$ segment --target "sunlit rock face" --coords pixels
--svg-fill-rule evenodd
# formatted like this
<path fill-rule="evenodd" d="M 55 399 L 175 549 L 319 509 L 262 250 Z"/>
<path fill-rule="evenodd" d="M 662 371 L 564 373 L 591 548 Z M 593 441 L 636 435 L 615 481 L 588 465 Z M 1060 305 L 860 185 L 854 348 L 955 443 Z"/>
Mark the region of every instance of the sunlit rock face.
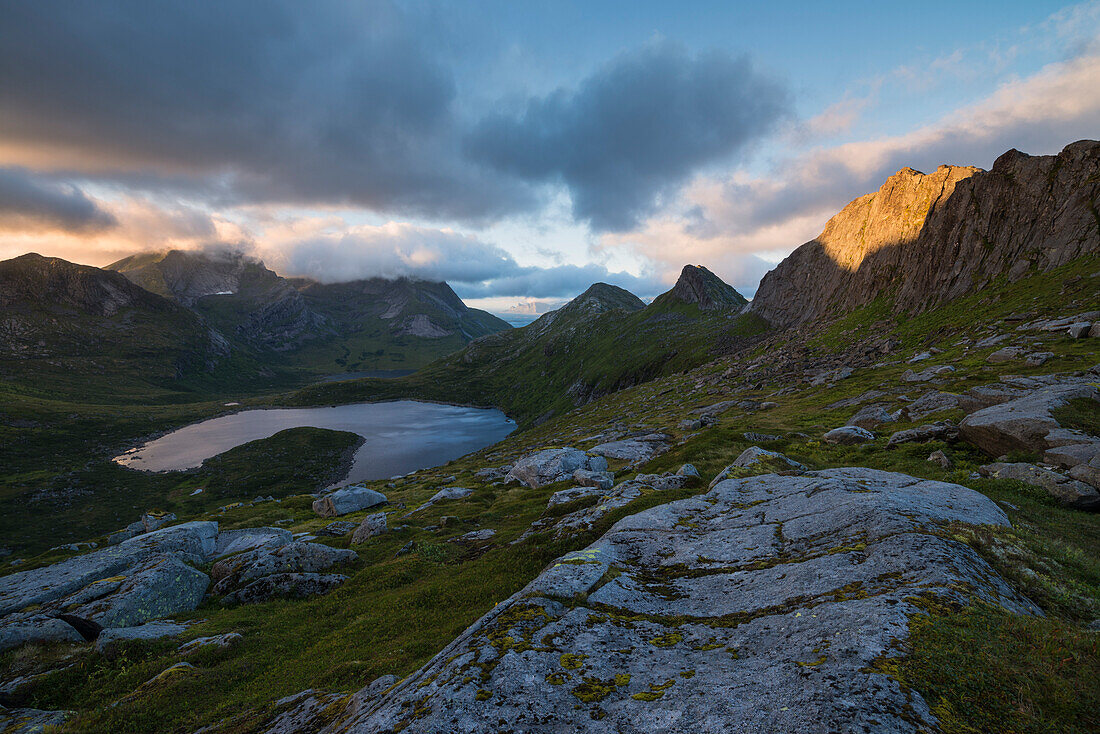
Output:
<path fill-rule="evenodd" d="M 896 310 L 914 312 L 974 291 L 1002 273 L 1015 280 L 1034 270 L 1058 267 L 1085 253 L 1100 251 L 1094 204 L 1100 196 L 1100 142 L 1082 141 L 1067 146 L 1058 156 L 1031 156 L 1012 150 L 999 157 L 990 171 L 969 167 L 943 166 L 928 175 L 906 168 L 891 176 L 877 192 L 858 198 L 831 219 L 818 237 L 800 247 L 762 279 L 752 309 L 776 325 L 797 325 L 868 304 L 880 295 L 893 298 Z"/>

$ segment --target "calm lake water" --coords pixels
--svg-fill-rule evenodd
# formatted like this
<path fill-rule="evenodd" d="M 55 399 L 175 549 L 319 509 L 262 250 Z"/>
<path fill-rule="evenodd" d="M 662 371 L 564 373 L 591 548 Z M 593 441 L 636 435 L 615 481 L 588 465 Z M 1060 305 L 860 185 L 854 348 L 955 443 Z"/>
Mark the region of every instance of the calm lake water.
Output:
<path fill-rule="evenodd" d="M 287 428 L 312 427 L 354 432 L 366 439 L 355 455 L 353 465 L 344 481 L 360 481 L 385 478 L 439 465 L 500 441 L 515 429 L 515 423 L 498 410 L 469 408 L 414 401 L 396 401 L 327 407 L 248 410 L 186 426 L 115 458 L 118 463 L 132 468 L 150 471 L 181 470 L 200 466 L 203 461 L 247 442 L 268 437 Z"/>

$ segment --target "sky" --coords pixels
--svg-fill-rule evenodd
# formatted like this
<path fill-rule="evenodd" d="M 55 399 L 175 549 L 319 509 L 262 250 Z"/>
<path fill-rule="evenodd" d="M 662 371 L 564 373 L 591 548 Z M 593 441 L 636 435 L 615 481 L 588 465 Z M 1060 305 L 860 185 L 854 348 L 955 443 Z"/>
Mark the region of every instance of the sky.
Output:
<path fill-rule="evenodd" d="M 750 298 L 764 272 L 820 230 L 831 215 L 905 165 L 928 172 L 943 163 L 987 167 L 1009 148 L 1048 155 L 1079 139 L 1100 137 L 1100 2 L 812 2 L 486 1 L 172 0 L 0 0 L 0 260 L 33 251 L 99 267 L 144 250 L 236 248 L 257 256 L 278 272 L 334 282 L 374 276 L 446 280 L 470 304 L 499 311 L 516 303 L 558 303 L 603 280 L 649 298 L 669 288 L 686 263 L 705 265 Z"/>

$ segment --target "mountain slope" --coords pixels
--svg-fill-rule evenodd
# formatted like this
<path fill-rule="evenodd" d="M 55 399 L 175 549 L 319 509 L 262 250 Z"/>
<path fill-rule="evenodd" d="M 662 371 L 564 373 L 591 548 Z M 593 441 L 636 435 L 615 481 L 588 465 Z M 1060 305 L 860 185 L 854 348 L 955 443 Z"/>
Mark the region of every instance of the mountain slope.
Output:
<path fill-rule="evenodd" d="M 979 289 L 1001 274 L 1015 281 L 1034 270 L 1047 271 L 1100 248 L 1100 141 L 1078 141 L 1055 156 L 1031 156 L 1012 150 L 999 157 L 990 171 L 966 167 L 943 166 L 928 175 L 906 168 L 891 176 L 877 192 L 856 199 L 828 222 L 820 236 L 800 247 L 763 278 L 752 310 L 778 326 L 796 325 L 851 311 L 882 296 L 888 297 L 896 311 L 914 313 Z"/>
<path fill-rule="evenodd" d="M 705 309 L 674 294 L 697 293 L 698 268 L 688 267 L 674 289 L 647 306 L 629 291 L 599 282 L 558 310 L 545 314 L 525 327 L 489 335 L 407 377 L 395 380 L 362 380 L 311 387 L 295 395 L 295 401 L 305 403 L 411 396 L 498 406 L 526 426 L 621 389 L 701 364 L 719 354 L 739 350 L 764 329 L 762 321 L 753 315 L 737 316 L 744 300 L 728 285 L 709 283 Z M 732 305 L 724 308 L 719 305 L 724 299 Z"/>
<path fill-rule="evenodd" d="M 108 266 L 150 290 L 167 295 L 197 312 L 222 332 L 256 350 L 279 353 L 267 357 L 318 373 L 399 367 L 416 368 L 463 346 L 474 338 L 510 327 L 507 323 L 482 311 L 468 308 L 446 283 L 378 278 L 326 285 L 307 278 L 283 278 L 259 261 L 237 252 L 197 252 L 173 250 L 135 255 Z"/>
<path fill-rule="evenodd" d="M 29 253 L 0 263 L 0 368 L 3 380 L 35 390 L 89 392 L 111 388 L 112 381 L 120 394 L 141 385 L 178 386 L 181 379 L 199 377 L 223 367 L 230 351 L 227 342 L 193 313 L 160 296 L 140 288 L 119 274 Z"/>

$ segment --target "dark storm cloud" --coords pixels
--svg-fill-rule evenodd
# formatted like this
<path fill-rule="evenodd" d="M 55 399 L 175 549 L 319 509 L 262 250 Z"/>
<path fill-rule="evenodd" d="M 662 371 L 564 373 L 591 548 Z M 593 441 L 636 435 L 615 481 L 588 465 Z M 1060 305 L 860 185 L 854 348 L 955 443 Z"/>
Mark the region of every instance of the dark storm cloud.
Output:
<path fill-rule="evenodd" d="M 12 1 L 0 5 L 0 139 L 13 149 L 93 176 L 174 186 L 190 184 L 225 199 L 358 205 L 397 212 L 474 219 L 530 205 L 525 188 L 463 160 L 457 145 L 453 75 L 406 13 L 385 0 L 356 3 L 328 1 L 217 2 L 124 0 Z"/>
<path fill-rule="evenodd" d="M 656 205 L 659 198 L 705 164 L 732 156 L 771 129 L 789 110 L 786 87 L 754 70 L 747 58 L 733 58 L 716 52 L 692 57 L 680 46 L 662 42 L 622 55 L 580 83 L 574 91 L 560 90 L 546 97 L 530 99 L 519 113 L 487 116 L 468 139 L 468 149 L 474 157 L 531 182 L 560 181 L 571 190 L 575 216 L 599 230 L 623 231 L 632 227 Z"/>
<path fill-rule="evenodd" d="M 0 229 L 31 230 L 60 230 L 84 233 L 104 230 L 117 224 L 113 216 L 103 210 L 77 187 L 44 179 L 20 168 L 0 168 Z"/>

